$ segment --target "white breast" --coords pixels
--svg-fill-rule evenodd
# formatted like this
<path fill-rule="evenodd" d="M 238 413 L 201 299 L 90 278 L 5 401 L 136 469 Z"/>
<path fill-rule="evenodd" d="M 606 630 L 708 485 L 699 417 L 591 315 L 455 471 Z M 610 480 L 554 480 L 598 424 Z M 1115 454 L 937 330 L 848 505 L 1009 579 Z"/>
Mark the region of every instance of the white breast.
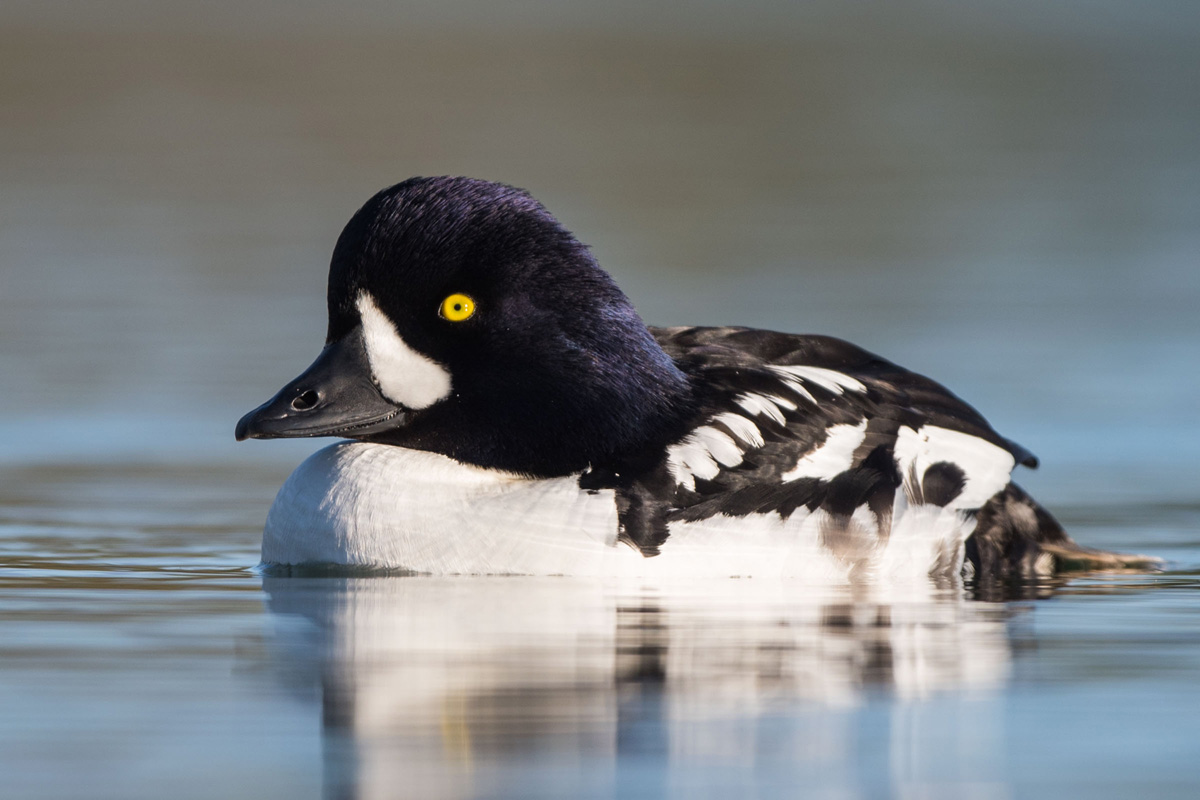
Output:
<path fill-rule="evenodd" d="M 436 574 L 550 574 L 574 572 L 573 565 L 610 561 L 629 548 L 616 548 L 617 517 L 612 491 L 588 494 L 580 490 L 576 479 L 528 480 L 506 473 L 467 466 L 440 455 L 397 447 L 362 443 L 341 443 L 319 450 L 299 466 L 282 487 L 267 517 L 262 554 L 264 563 L 289 564 L 319 563 L 399 568 Z"/>
<path fill-rule="evenodd" d="M 385 445 L 345 442 L 319 450 L 299 466 L 282 487 L 267 517 L 261 557 L 266 564 L 328 564 L 393 568 L 433 574 L 510 574 L 616 576 L 794 576 L 823 581 L 844 581 L 851 574 L 925 577 L 935 564 L 961 566 L 961 545 L 974 526 L 953 510 L 923 506 L 908 510 L 900 492 L 891 536 L 877 548 L 868 547 L 853 564 L 821 544 L 826 515 L 799 510 L 786 521 L 774 513 L 670 524 L 670 537 L 658 557 L 648 558 L 617 540 L 618 522 L 613 491 L 582 492 L 576 476 L 535 480 L 465 465 L 440 455 Z M 863 518 L 864 529 L 874 523 Z"/>

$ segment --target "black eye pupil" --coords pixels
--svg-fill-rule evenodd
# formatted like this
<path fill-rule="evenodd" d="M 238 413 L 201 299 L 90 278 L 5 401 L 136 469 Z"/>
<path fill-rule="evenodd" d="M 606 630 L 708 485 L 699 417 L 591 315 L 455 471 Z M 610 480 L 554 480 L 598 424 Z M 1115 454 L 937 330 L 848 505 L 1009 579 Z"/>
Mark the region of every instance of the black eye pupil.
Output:
<path fill-rule="evenodd" d="M 462 306 L 460 303 L 456 303 L 452 308 L 456 311 L 460 311 L 462 310 Z"/>

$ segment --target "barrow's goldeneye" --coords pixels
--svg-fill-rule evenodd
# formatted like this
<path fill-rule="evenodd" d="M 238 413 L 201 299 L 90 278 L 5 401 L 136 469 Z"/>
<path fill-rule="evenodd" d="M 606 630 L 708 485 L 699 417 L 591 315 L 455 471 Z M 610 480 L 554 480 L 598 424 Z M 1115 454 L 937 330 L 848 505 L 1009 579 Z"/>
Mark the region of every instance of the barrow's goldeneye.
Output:
<path fill-rule="evenodd" d="M 309 369 L 237 423 L 237 439 L 334 435 L 355 441 L 324 448 L 299 467 L 278 494 L 264 532 L 263 563 L 356 565 L 439 573 L 766 575 L 1036 575 L 1068 562 L 1120 567 L 1128 558 L 1076 546 L 1052 517 L 1009 479 L 1014 465 L 1036 466 L 1033 454 L 995 432 L 976 410 L 935 382 L 836 338 L 732 327 L 647 328 L 626 297 L 580 242 L 529 194 L 516 188 L 472 178 L 413 178 L 377 193 L 351 218 L 335 246 L 329 275 L 327 344 Z"/>

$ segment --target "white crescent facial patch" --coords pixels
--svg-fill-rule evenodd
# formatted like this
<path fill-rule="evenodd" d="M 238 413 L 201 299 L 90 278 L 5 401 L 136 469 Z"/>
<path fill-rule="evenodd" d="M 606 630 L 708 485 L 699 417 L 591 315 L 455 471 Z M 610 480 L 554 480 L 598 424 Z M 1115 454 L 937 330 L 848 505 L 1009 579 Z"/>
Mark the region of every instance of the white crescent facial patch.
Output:
<path fill-rule="evenodd" d="M 394 325 L 378 307 L 369 293 L 359 292 L 356 303 L 361 319 L 366 350 L 371 370 L 382 395 L 392 402 L 413 410 L 424 409 L 449 396 L 451 389 L 451 375 L 445 367 L 413 349 L 400 337 Z"/>

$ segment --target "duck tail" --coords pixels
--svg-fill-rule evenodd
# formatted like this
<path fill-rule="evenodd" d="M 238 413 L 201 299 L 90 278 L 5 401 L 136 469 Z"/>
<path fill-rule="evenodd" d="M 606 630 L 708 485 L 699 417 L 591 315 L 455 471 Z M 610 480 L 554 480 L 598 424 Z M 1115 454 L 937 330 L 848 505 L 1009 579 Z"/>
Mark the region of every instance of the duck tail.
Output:
<path fill-rule="evenodd" d="M 981 507 L 977 513 L 976 529 L 966 542 L 966 560 L 974 569 L 974 575 L 991 579 L 1034 579 L 1069 571 L 1143 570 L 1157 566 L 1161 560 L 1150 556 L 1110 552 L 1081 546 L 1070 538 L 1055 518 L 1016 484 L 1011 483 Z"/>

